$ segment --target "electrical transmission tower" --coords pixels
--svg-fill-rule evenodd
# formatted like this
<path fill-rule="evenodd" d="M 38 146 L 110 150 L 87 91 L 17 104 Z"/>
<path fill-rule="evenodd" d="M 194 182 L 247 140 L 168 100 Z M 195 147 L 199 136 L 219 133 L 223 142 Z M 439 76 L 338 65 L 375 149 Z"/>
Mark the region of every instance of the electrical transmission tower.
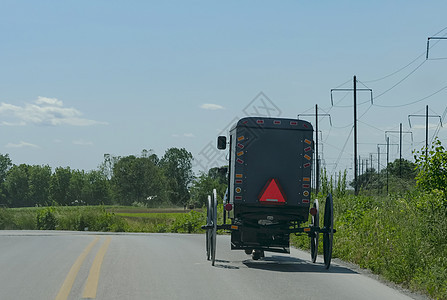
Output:
<path fill-rule="evenodd" d="M 331 103 L 333 107 L 333 92 L 338 91 L 353 91 L 354 109 L 354 183 L 355 195 L 358 195 L 358 183 L 357 185 L 358 180 L 357 165 L 358 167 L 357 154 L 358 150 L 357 133 L 357 91 L 369 91 L 371 96 L 371 104 L 373 104 L 373 100 L 372 89 L 367 88 L 359 89 L 357 87 L 357 81 L 356 76 L 353 76 L 353 88 L 351 89 L 347 89 L 341 88 L 331 89 Z"/>

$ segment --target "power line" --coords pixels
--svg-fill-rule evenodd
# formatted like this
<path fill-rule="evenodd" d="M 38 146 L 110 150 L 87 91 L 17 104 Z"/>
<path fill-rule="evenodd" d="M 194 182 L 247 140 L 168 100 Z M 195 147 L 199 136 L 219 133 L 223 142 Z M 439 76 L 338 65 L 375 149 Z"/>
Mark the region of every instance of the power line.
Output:
<path fill-rule="evenodd" d="M 345 129 L 351 126 L 353 126 L 353 123 L 352 122 L 347 125 L 343 126 L 332 126 L 333 128 L 338 129 Z"/>
<path fill-rule="evenodd" d="M 375 99 L 376 99 L 382 96 L 393 89 L 404 81 L 413 74 L 427 61 L 428 57 L 428 50 L 432 48 L 442 39 L 447 39 L 447 37 L 445 37 L 447 34 L 445 34 L 441 37 L 429 37 L 428 40 L 427 45 L 426 60 L 423 61 L 415 68 L 412 71 L 399 81 L 389 88 L 375 97 Z M 438 39 L 438 41 L 430 47 L 429 44 L 430 39 Z M 442 30 L 435 34 L 436 35 L 443 31 L 447 29 L 447 27 L 446 27 L 442 29 Z M 419 58 L 420 58 L 421 54 L 418 58 L 414 60 L 415 61 Z"/>
<path fill-rule="evenodd" d="M 383 130 L 379 128 L 374 126 L 362 121 L 358 120 L 359 122 L 372 128 L 377 130 L 381 132 L 383 132 Z"/>
<path fill-rule="evenodd" d="M 441 30 L 434 34 L 433 35 L 435 36 L 446 30 L 447 30 L 447 27 L 446 27 L 442 29 Z"/>
<path fill-rule="evenodd" d="M 336 87 L 334 88 L 339 88 L 344 85 L 352 81 L 350 80 L 352 79 L 348 79 L 347 81 L 343 83 Z"/>
<path fill-rule="evenodd" d="M 362 118 L 371 108 L 373 105 L 372 103 L 366 110 L 358 119 L 358 120 Z"/>
<path fill-rule="evenodd" d="M 355 90 L 351 88 L 333 88 L 335 89 L 331 89 L 331 105 L 334 106 L 333 96 L 333 92 L 350 92 Z M 373 93 L 372 89 L 368 88 L 364 88 L 362 89 L 354 89 L 357 91 L 366 91 L 370 92 L 370 100 L 365 101 L 360 103 L 357 103 L 357 106 L 370 102 L 373 103 Z M 354 106 L 352 105 L 340 106 L 338 105 L 335 107 L 342 107 L 351 108 Z M 347 94 L 342 98 L 344 99 L 347 95 Z M 341 100 L 338 102 L 337 102 L 338 104 Z"/>
<path fill-rule="evenodd" d="M 429 46 L 430 40 L 435 39 L 433 40 L 438 40 L 438 43 L 440 40 L 444 40 L 447 39 L 447 37 L 445 37 L 445 35 L 441 37 L 431 36 L 433 37 L 428 37 L 427 42 L 426 61 L 427 59 L 428 61 L 429 57 L 429 51 L 431 47 Z M 447 58 L 437 58 L 433 59 L 429 59 L 431 60 L 436 60 L 445 59 Z"/>
<path fill-rule="evenodd" d="M 402 79 L 392 86 L 380 94 L 375 97 L 375 99 L 379 98 L 380 97 L 393 89 L 404 81 L 419 69 L 426 61 L 425 59 L 421 64 L 420 64 L 407 75 Z"/>
<path fill-rule="evenodd" d="M 444 86 L 438 90 L 429 95 L 422 98 L 409 103 L 398 105 L 380 105 L 375 103 L 372 105 L 379 107 L 389 108 L 402 107 L 412 105 L 425 100 L 437 94 L 446 89 L 447 89 L 447 85 Z"/>
<path fill-rule="evenodd" d="M 349 133 L 347 138 L 343 146 L 342 150 L 339 155 L 336 162 L 332 172 L 330 173 L 333 174 L 338 166 L 339 162 L 347 144 L 353 131 L 354 127 L 352 127 L 350 133 Z"/>
<path fill-rule="evenodd" d="M 403 67 L 394 72 L 383 77 L 377 79 L 365 81 L 367 83 L 371 83 L 383 80 L 384 79 L 388 78 L 396 74 L 405 69 L 411 65 L 419 59 L 425 55 L 425 52 L 422 53 L 409 63 Z"/>
<path fill-rule="evenodd" d="M 388 78 L 400 72 L 405 69 L 411 65 L 419 59 L 425 55 L 427 54 L 425 53 L 429 51 L 424 51 L 414 59 L 404 66 L 393 72 L 387 75 L 377 79 L 365 81 L 365 82 L 370 83 L 380 81 L 384 79 Z M 446 27 L 432 35 L 435 36 L 439 34 L 447 29 L 447 27 Z M 439 41 L 437 41 L 430 47 L 428 48 L 430 49 L 436 45 Z M 444 34 L 444 36 L 447 35 L 447 34 Z"/>

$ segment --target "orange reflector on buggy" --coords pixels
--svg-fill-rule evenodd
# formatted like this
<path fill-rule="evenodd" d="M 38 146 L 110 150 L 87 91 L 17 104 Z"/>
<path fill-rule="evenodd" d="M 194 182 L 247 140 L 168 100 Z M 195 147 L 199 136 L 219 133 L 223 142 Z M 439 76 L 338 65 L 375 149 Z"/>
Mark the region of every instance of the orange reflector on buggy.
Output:
<path fill-rule="evenodd" d="M 261 192 L 258 198 L 259 198 L 259 202 L 266 204 L 285 204 L 286 202 L 286 197 L 279 184 L 277 180 L 278 179 L 270 178 L 267 183 Z"/>

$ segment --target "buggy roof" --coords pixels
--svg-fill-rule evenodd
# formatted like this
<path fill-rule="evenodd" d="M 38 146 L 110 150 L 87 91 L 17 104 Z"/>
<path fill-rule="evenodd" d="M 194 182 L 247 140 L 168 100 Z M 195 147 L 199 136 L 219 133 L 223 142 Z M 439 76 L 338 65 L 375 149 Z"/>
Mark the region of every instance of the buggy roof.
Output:
<path fill-rule="evenodd" d="M 231 127 L 230 131 L 234 130 L 235 128 L 242 127 L 258 128 L 263 127 L 261 128 L 282 129 L 289 129 L 309 131 L 313 131 L 313 127 L 309 122 L 302 120 L 297 119 L 281 118 L 259 117 L 244 117 Z"/>

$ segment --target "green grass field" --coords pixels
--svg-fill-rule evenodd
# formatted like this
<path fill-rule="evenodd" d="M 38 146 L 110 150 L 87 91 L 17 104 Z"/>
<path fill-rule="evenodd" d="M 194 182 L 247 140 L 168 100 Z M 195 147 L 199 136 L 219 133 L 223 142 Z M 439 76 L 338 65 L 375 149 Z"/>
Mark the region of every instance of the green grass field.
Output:
<path fill-rule="evenodd" d="M 115 212 L 115 215 L 128 218 L 138 218 L 159 219 L 170 219 L 168 218 L 174 219 L 180 215 L 185 214 L 183 213 L 173 213 L 153 212 L 138 212 L 134 213 L 130 212 Z"/>
<path fill-rule="evenodd" d="M 44 207 L 14 208 L 0 208 L 0 229 L 26 230 L 47 229 L 53 230 L 100 231 L 143 232 L 185 232 L 190 233 L 197 232 L 201 232 L 200 226 L 204 224 L 204 217 L 202 212 L 198 211 L 186 210 L 182 208 L 146 208 L 126 206 L 57 206 L 52 208 Z"/>

